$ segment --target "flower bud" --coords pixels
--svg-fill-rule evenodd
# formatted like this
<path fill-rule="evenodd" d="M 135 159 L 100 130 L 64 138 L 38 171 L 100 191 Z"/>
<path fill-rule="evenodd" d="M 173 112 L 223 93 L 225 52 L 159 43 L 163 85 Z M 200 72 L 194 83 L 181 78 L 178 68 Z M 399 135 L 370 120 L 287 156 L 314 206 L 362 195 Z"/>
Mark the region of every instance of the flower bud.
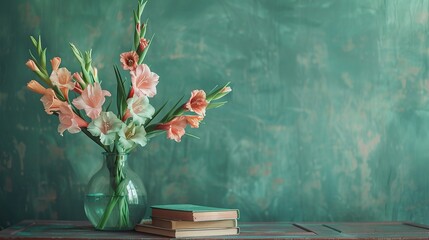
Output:
<path fill-rule="evenodd" d="M 41 84 L 34 80 L 31 80 L 31 81 L 27 83 L 27 87 L 29 90 L 34 92 L 40 94 L 44 95 L 47 89 L 41 85 Z"/>
<path fill-rule="evenodd" d="M 54 57 L 54 58 L 50 60 L 52 68 L 53 71 L 59 70 L 58 69 L 61 62 L 61 58 L 59 57 Z"/>
<path fill-rule="evenodd" d="M 140 38 L 139 45 L 138 53 L 140 54 L 140 53 L 144 52 L 144 51 L 147 47 L 149 45 L 149 41 L 148 43 L 147 39 L 143 38 Z"/>
<path fill-rule="evenodd" d="M 31 70 L 35 72 L 40 72 L 40 71 L 37 66 L 35 62 L 34 61 L 30 59 L 30 61 L 29 59 L 26 63 L 26 66 Z"/>

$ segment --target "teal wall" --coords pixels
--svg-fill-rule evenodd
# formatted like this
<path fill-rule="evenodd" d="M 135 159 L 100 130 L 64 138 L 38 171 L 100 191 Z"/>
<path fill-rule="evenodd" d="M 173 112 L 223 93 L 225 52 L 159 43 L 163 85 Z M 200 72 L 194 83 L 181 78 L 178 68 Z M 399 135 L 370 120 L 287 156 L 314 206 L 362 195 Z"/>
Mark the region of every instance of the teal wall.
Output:
<path fill-rule="evenodd" d="M 209 111 L 204 125 L 192 132 L 202 139 L 185 138 L 179 144 L 160 136 L 131 155 L 130 165 L 140 174 L 148 190 L 150 204 L 187 202 L 207 205 L 240 208 L 242 221 L 367 221 L 402 220 L 429 224 L 429 113 L 429 0 L 317 0 L 222 0 L 210 1 L 188 0 L 151 0 L 142 18 L 150 18 L 149 35 L 156 35 L 146 59 L 152 70 L 161 76 L 157 95 L 151 102 L 157 108 L 167 99 L 177 99 L 196 88 L 209 90 L 215 85 L 231 81 L 233 90 L 225 107 Z M 48 49 L 48 57 L 60 56 L 63 60 L 62 65 L 73 71 L 79 70 L 67 43 L 72 42 L 82 49 L 93 49 L 93 59 L 104 85 L 113 91 L 115 81 L 112 66 L 119 63 L 119 54 L 130 49 L 132 42 L 132 21 L 130 13 L 137 1 L 90 0 L 57 1 L 51 0 L 15 0 L 4 3 L 0 9 L 0 112 L 0 226 L 5 227 L 24 219 L 84 219 L 83 192 L 89 178 L 101 164 L 101 149 L 82 134 L 60 136 L 57 132 L 57 119 L 44 113 L 38 96 L 26 90 L 24 85 L 35 76 L 25 67 L 31 43 L 28 36 L 41 34 Z"/>

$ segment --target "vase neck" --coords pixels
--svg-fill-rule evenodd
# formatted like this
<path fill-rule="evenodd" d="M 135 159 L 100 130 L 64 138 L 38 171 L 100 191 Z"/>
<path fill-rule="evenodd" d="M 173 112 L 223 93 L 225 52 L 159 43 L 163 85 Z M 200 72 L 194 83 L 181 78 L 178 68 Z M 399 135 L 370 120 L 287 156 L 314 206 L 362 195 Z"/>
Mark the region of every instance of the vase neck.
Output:
<path fill-rule="evenodd" d="M 104 162 L 109 170 L 111 169 L 122 168 L 126 166 L 127 164 L 128 154 L 113 153 L 105 152 L 103 154 Z"/>

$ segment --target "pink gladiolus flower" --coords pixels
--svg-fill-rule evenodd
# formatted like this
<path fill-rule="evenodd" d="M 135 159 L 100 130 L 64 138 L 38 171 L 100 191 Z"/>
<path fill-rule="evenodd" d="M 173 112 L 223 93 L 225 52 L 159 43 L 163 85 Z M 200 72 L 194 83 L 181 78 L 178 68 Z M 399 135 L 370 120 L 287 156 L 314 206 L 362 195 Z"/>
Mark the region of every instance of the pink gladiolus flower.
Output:
<path fill-rule="evenodd" d="M 58 69 L 61 62 L 61 58 L 59 57 L 54 57 L 54 58 L 50 60 L 53 71 L 59 70 Z"/>
<path fill-rule="evenodd" d="M 26 63 L 26 65 L 30 70 L 35 71 L 40 71 L 37 66 L 35 62 L 34 61 L 30 59 L 30 61 L 29 59 Z"/>
<path fill-rule="evenodd" d="M 162 124 L 157 125 L 157 129 L 161 130 L 165 130 L 167 133 L 167 138 L 170 139 L 177 141 L 175 142 L 179 142 L 181 141 L 181 137 L 185 134 L 185 128 L 187 123 L 187 119 L 183 116 L 180 116 L 175 118 L 169 122 Z"/>
<path fill-rule="evenodd" d="M 56 70 L 54 70 L 51 74 L 50 79 L 53 84 L 54 85 L 58 87 L 63 94 L 66 99 L 68 99 L 68 91 L 74 89 L 75 84 L 72 80 L 72 77 L 70 72 L 65 68 L 60 68 Z"/>
<path fill-rule="evenodd" d="M 41 85 L 41 84 L 34 80 L 31 80 L 31 81 L 27 83 L 27 88 L 32 91 L 39 94 L 44 95 L 47 90 L 46 88 Z"/>
<path fill-rule="evenodd" d="M 111 96 L 110 92 L 101 89 L 101 87 L 99 83 L 94 83 L 94 85 L 88 85 L 83 91 L 81 95 L 73 100 L 73 105 L 78 109 L 84 109 L 88 117 L 89 117 L 93 120 L 99 116 L 101 111 L 102 111 L 102 105 L 104 104 L 105 100 L 105 96 Z"/>
<path fill-rule="evenodd" d="M 54 112 L 60 111 L 59 110 L 60 106 L 63 105 L 63 102 L 57 98 L 56 93 L 51 89 L 50 88 L 45 91 L 44 96 L 40 99 L 42 102 L 44 106 L 45 111 L 47 114 L 51 114 Z"/>
<path fill-rule="evenodd" d="M 206 106 L 207 108 L 208 103 L 206 99 L 206 93 L 202 90 L 195 90 L 191 92 L 191 97 L 189 100 L 184 106 L 185 109 L 194 112 L 198 114 L 198 115 L 205 116 Z"/>
<path fill-rule="evenodd" d="M 71 106 L 66 103 L 67 102 L 62 102 L 62 103 L 59 107 L 59 111 L 58 111 L 60 123 L 58 127 L 58 131 L 62 137 L 64 131 L 67 130 L 71 133 L 76 133 L 80 132 L 82 126 L 83 127 L 87 127 L 88 123 L 86 122 L 78 116 L 72 111 Z"/>
<path fill-rule="evenodd" d="M 124 70 L 130 70 L 132 71 L 136 69 L 138 62 L 139 58 L 138 54 L 134 51 L 129 51 L 131 52 L 127 52 L 120 54 L 120 61 Z"/>
<path fill-rule="evenodd" d="M 157 94 L 156 93 L 156 86 L 158 83 L 159 76 L 155 73 L 150 71 L 149 67 L 145 64 L 142 64 L 137 66 L 136 70 L 130 72 L 131 76 L 132 87 L 134 91 L 134 94 L 138 96 L 138 97 L 145 96 L 152 97 Z"/>
<path fill-rule="evenodd" d="M 199 115 L 194 115 L 196 116 L 185 116 L 187 122 L 191 127 L 192 128 L 197 128 L 199 127 L 199 123 L 203 120 L 204 117 Z"/>

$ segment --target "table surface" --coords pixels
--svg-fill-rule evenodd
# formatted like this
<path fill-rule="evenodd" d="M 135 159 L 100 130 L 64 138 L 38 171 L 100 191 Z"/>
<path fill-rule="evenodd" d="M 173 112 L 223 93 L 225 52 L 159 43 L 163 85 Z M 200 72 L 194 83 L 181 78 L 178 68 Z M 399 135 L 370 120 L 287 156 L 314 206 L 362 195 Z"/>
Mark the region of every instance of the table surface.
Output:
<path fill-rule="evenodd" d="M 264 222 L 239 222 L 240 234 L 235 236 L 204 237 L 201 239 L 317 239 L 321 240 L 334 239 L 390 239 L 394 240 L 415 239 L 429 239 L 429 226 L 414 223 L 404 222 L 332 222 L 320 223 Z M 16 225 L 0 231 L 0 239 L 165 239 L 165 237 L 132 231 L 108 232 L 110 231 L 96 231 L 88 222 L 82 221 L 58 221 L 36 220 L 25 220 Z"/>

